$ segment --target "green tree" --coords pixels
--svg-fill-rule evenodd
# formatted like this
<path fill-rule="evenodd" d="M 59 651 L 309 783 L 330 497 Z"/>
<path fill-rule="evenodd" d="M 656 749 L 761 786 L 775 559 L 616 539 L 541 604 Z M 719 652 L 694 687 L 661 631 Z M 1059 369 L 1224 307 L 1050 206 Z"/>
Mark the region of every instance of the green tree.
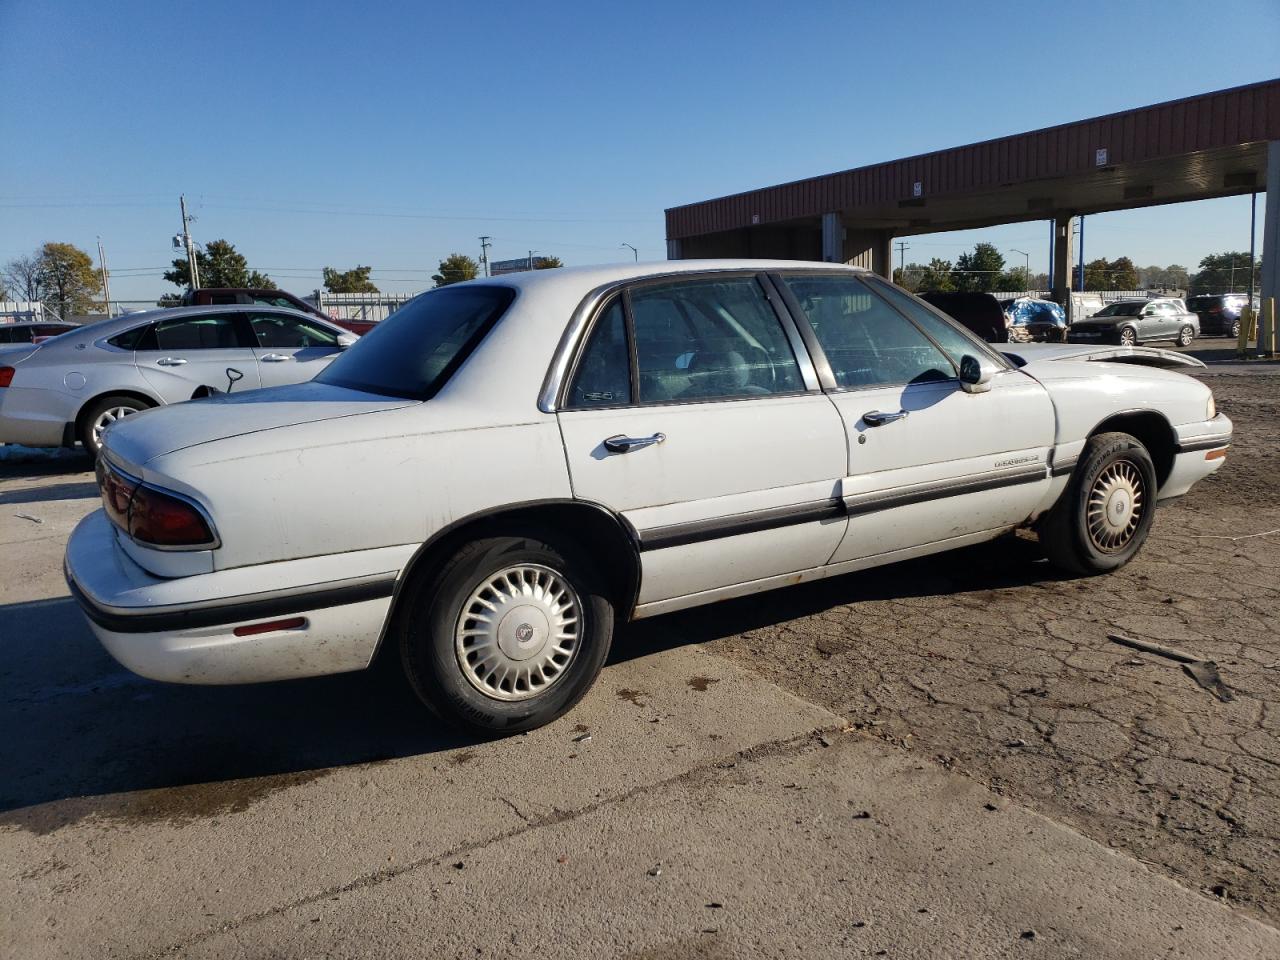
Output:
<path fill-rule="evenodd" d="M 563 267 L 562 261 L 557 256 L 541 256 L 534 259 L 535 269 L 550 269 Z"/>
<path fill-rule="evenodd" d="M 1091 291 L 1136 290 L 1139 286 L 1139 272 L 1129 257 L 1121 257 L 1114 260 L 1099 258 L 1085 264 L 1085 289 Z"/>
<path fill-rule="evenodd" d="M 346 271 L 340 271 L 334 268 L 327 267 L 323 268 L 324 287 L 331 293 L 379 293 L 377 286 L 370 280 L 371 267 L 358 265 L 354 268 Z"/>
<path fill-rule="evenodd" d="M 993 244 L 982 242 L 977 244 L 972 252 L 963 254 L 957 257 L 955 283 L 958 290 L 988 292 L 996 288 L 996 283 L 1005 266 L 1005 260 Z"/>
<path fill-rule="evenodd" d="M 923 291 L 950 291 L 955 289 L 952 272 L 953 266 L 950 261 L 934 257 L 927 266 L 912 262 L 903 268 L 894 271 L 894 282 L 912 292 Z"/>
<path fill-rule="evenodd" d="M 1200 270 L 1190 279 L 1190 294 L 1195 295 L 1234 292 L 1248 292 L 1251 257 L 1247 252 L 1226 252 L 1207 256 L 1200 263 Z M 1255 289 L 1260 284 L 1260 262 L 1254 262 L 1253 267 Z"/>
<path fill-rule="evenodd" d="M 1104 258 L 1099 258 L 1086 263 L 1084 274 L 1084 290 L 1095 291 L 1117 289 L 1109 283 L 1109 262 Z"/>
<path fill-rule="evenodd" d="M 478 276 L 479 268 L 477 261 L 467 255 L 455 253 L 440 261 L 438 268 L 439 272 L 432 277 L 438 287 L 474 279 Z"/>
<path fill-rule="evenodd" d="M 64 318 L 102 308 L 101 302 L 95 299 L 101 292 L 101 278 L 89 254 L 72 244 L 49 242 L 41 247 L 37 257 L 45 306 L 58 316 Z"/>
<path fill-rule="evenodd" d="M 244 288 L 277 289 L 276 285 L 267 275 L 256 270 L 250 270 L 246 258 L 236 250 L 232 243 L 222 238 L 206 243 L 203 250 L 197 249 L 196 258 L 201 286 L 205 288 Z M 173 269 L 164 273 L 164 279 L 182 288 L 191 288 L 190 266 L 186 257 L 173 260 Z"/>
<path fill-rule="evenodd" d="M 1031 279 L 1025 266 L 1018 266 L 1005 271 L 999 275 L 993 288 L 1000 291 L 1009 291 L 1014 292 L 1032 290 Z"/>

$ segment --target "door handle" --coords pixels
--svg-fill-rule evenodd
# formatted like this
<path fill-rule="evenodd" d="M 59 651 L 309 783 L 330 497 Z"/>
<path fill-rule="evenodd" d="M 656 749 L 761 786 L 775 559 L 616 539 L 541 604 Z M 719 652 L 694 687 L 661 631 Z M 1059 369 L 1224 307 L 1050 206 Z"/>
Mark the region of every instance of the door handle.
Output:
<path fill-rule="evenodd" d="M 290 356 L 273 353 L 262 356 L 261 360 L 265 362 L 284 362 L 294 359 Z"/>
<path fill-rule="evenodd" d="M 185 358 L 175 357 L 164 357 L 156 361 L 158 366 L 178 366 L 186 364 L 188 362 Z"/>
<path fill-rule="evenodd" d="M 618 453 L 625 453 L 664 442 L 666 438 L 665 433 L 657 432 L 650 436 L 637 438 L 618 435 L 605 439 L 602 443 L 609 452 Z"/>
<path fill-rule="evenodd" d="M 880 426 L 889 423 L 906 418 L 909 412 L 905 410 L 900 410 L 897 412 L 891 412 L 871 411 L 864 414 L 862 419 L 867 426 L 872 427 Z"/>

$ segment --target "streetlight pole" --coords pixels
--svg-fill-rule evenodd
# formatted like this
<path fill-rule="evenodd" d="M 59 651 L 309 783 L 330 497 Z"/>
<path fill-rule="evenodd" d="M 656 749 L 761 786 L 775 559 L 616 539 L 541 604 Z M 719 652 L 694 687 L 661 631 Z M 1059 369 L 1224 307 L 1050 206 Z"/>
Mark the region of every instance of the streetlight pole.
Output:
<path fill-rule="evenodd" d="M 1029 254 L 1024 251 L 1013 248 L 1009 248 L 1012 253 L 1023 255 L 1026 260 L 1024 276 L 1024 282 L 1026 286 L 1026 293 L 1032 292 L 1030 288 L 1031 286 L 1031 277 L 1029 265 Z"/>
<path fill-rule="evenodd" d="M 104 251 L 100 236 L 97 241 L 100 263 L 100 268 L 104 294 L 104 301 L 107 317 L 111 318 L 111 300 L 109 284 L 109 273 L 106 264 Z"/>
<path fill-rule="evenodd" d="M 638 251 L 636 247 L 628 243 L 624 242 L 620 246 L 626 247 L 632 250 L 635 261 L 638 262 Z"/>

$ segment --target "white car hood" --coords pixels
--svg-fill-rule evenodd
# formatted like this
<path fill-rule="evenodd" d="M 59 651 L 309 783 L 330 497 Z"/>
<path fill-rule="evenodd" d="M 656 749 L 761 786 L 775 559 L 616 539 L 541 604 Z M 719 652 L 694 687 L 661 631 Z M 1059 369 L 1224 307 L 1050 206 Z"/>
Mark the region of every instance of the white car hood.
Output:
<path fill-rule="evenodd" d="M 113 424 L 104 434 L 104 448 L 112 458 L 123 466 L 139 467 L 160 456 L 204 443 L 301 424 L 373 413 L 409 406 L 419 401 L 371 394 L 316 382 L 221 395 L 146 410 Z"/>
<path fill-rule="evenodd" d="M 1174 351 L 1150 347 L 1104 346 L 1084 344 L 1026 343 L 1022 344 L 993 344 L 1002 353 L 1020 366 L 1025 366 L 1035 363 L 1064 360 L 1120 362 L 1143 366 L 1171 368 L 1204 368 L 1205 364 L 1196 358 Z"/>

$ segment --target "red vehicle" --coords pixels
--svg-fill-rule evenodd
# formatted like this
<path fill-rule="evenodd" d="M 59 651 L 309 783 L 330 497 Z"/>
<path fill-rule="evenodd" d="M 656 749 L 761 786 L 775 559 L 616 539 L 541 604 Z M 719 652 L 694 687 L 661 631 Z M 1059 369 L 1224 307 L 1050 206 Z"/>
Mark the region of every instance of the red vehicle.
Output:
<path fill-rule="evenodd" d="M 328 316 L 309 303 L 285 291 L 272 289 L 234 288 L 202 288 L 197 290 L 187 291 L 182 300 L 184 305 L 258 304 L 293 309 L 308 313 L 360 335 L 368 333 L 377 324 L 369 321 L 346 320 Z"/>

